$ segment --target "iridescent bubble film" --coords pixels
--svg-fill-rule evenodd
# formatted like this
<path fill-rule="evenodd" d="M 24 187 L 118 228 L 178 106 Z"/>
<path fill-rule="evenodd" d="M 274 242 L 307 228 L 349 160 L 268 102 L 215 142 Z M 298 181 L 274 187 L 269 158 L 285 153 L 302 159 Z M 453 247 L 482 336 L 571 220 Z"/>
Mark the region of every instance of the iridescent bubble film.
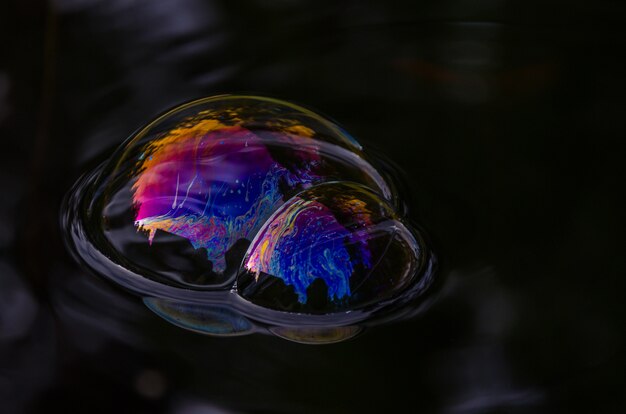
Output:
<path fill-rule="evenodd" d="M 97 273 L 146 298 L 146 304 L 159 315 L 177 325 L 198 332 L 223 335 L 256 331 L 243 325 L 255 322 L 279 332 L 292 332 L 294 326 L 300 326 L 303 338 L 310 332 L 343 332 L 347 330 L 308 329 L 293 318 L 282 320 L 285 311 L 298 316 L 336 314 L 357 310 L 365 312 L 418 296 L 430 283 L 433 259 L 420 234 L 396 211 L 402 204 L 396 194 L 391 172 L 380 162 L 377 169 L 362 147 L 337 124 L 301 106 L 270 98 L 226 95 L 198 100 L 173 109 L 138 131 L 103 165 L 83 178 L 69 196 L 67 221 L 72 247 L 76 257 Z M 348 319 L 367 319 L 367 314 L 351 314 Z M 326 328 L 339 327 L 331 320 Z"/>
<path fill-rule="evenodd" d="M 360 148 L 355 141 L 332 124 L 305 110 L 269 99 L 224 97 L 182 111 L 186 116 L 176 112 L 149 127 L 126 145 L 112 173 L 114 177 L 120 175 L 128 181 L 119 189 L 111 183 L 105 190 L 105 233 L 112 244 L 126 257 L 132 252 L 135 264 L 153 271 L 170 283 L 201 285 L 219 284 L 234 276 L 246 246 L 270 215 L 291 196 L 320 183 L 344 179 L 368 185 L 390 198 L 391 190 L 380 174 L 362 157 Z M 167 258 L 173 250 L 177 256 L 196 263 L 203 257 L 207 259 L 202 271 L 194 273 L 194 265 Z M 130 220 L 141 237 L 130 234 Z M 159 263 L 155 263 L 154 254 L 160 255 Z M 193 250 L 185 249 L 189 242 Z"/>
<path fill-rule="evenodd" d="M 389 204 L 372 191 L 352 183 L 329 183 L 306 190 L 293 197 L 276 212 L 260 231 L 250 246 L 243 265 L 244 271 L 239 277 L 238 287 L 243 296 L 254 302 L 277 309 L 304 312 L 321 313 L 352 309 L 389 298 L 406 287 L 419 269 L 422 256 L 418 242 L 408 229 L 398 218 Z"/>

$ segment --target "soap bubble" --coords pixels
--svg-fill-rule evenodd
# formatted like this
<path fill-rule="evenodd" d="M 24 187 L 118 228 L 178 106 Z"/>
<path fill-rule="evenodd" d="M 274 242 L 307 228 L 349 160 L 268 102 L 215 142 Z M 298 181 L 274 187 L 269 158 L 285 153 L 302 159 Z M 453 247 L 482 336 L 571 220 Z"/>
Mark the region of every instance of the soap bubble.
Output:
<path fill-rule="evenodd" d="M 363 183 L 391 198 L 391 192 L 382 176 L 360 156 L 360 146 L 337 126 L 302 108 L 270 99 L 226 96 L 204 100 L 180 107 L 159 118 L 142 130 L 122 148 L 105 169 L 102 182 L 102 215 L 94 216 L 100 223 L 103 234 L 113 248 L 112 253 L 147 276 L 164 283 L 187 286 L 204 286 L 219 285 L 234 277 L 247 244 L 269 216 L 290 197 L 303 190 L 320 183 L 342 179 Z"/>
<path fill-rule="evenodd" d="M 80 179 L 67 197 L 64 218 L 68 243 L 74 256 L 92 271 L 141 296 L 149 308 L 176 325 L 206 334 L 231 335 L 257 331 L 252 325 L 284 333 L 279 335 L 310 337 L 312 332 L 321 332 L 319 337 L 332 337 L 320 324 L 328 328 L 347 326 L 353 319 L 367 320 L 369 313 L 356 313 L 340 323 L 335 320 L 314 321 L 315 329 L 307 329 L 301 318 L 356 310 L 370 312 L 424 292 L 432 275 L 433 258 L 420 235 L 395 210 L 401 205 L 388 169 L 371 159 L 354 139 L 334 122 L 295 104 L 264 97 L 226 95 L 202 99 L 178 106 L 145 126 L 127 140 L 106 162 Z M 297 233 L 289 233 L 286 227 L 293 216 Z M 292 334 L 294 325 L 305 329 Z"/>
<path fill-rule="evenodd" d="M 256 235 L 244 259 L 243 270 L 236 283 L 241 296 L 264 307 L 293 312 L 323 314 L 360 308 L 382 302 L 395 296 L 413 284 L 425 262 L 419 243 L 387 202 L 370 190 L 352 183 L 327 183 L 301 192 L 279 208 Z"/>

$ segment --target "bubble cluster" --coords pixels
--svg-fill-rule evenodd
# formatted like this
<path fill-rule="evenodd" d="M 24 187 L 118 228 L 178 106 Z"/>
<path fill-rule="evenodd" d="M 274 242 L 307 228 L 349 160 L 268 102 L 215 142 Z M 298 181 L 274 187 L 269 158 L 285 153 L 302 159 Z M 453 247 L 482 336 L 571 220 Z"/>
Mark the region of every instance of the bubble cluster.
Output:
<path fill-rule="evenodd" d="M 302 342 L 333 342 L 356 335 L 366 323 L 422 296 L 432 281 L 434 259 L 420 234 L 399 212 L 400 201 L 388 172 L 375 166 L 362 147 L 337 124 L 301 106 L 265 97 L 226 95 L 202 99 L 174 108 L 133 135 L 105 163 L 79 181 L 68 196 L 64 218 L 68 243 L 76 257 L 93 271 L 144 297 L 147 306 L 165 319 L 184 328 L 217 336 L 263 331 Z"/>

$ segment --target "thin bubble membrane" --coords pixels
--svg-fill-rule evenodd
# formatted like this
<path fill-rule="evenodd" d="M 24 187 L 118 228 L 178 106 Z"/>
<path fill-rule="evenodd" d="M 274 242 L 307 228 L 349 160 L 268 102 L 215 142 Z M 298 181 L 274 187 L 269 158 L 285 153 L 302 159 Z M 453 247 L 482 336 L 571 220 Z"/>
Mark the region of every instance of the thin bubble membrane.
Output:
<path fill-rule="evenodd" d="M 67 197 L 64 218 L 68 244 L 75 257 L 95 273 L 147 299 L 147 306 L 165 319 L 187 329 L 210 334 L 229 335 L 256 331 L 248 323 L 289 333 L 294 326 L 316 325 L 315 329 L 300 332 L 335 332 L 320 328 L 344 325 L 349 321 L 368 319 L 376 310 L 421 294 L 431 282 L 434 259 L 420 233 L 405 219 L 390 171 L 369 157 L 358 142 L 335 123 L 301 106 L 270 98 L 228 95 L 202 99 L 174 108 L 135 133 L 107 161 L 79 181 Z M 314 319 L 316 315 L 334 315 L 332 319 Z"/>

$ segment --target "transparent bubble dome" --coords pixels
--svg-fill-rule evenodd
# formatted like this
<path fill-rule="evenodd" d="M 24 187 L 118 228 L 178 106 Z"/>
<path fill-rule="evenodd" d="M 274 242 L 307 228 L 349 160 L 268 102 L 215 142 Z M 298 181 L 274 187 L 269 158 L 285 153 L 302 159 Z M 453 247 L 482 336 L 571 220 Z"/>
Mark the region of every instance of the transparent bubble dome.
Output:
<path fill-rule="evenodd" d="M 184 104 L 162 115 L 129 138 L 103 165 L 82 177 L 69 194 L 64 209 L 64 223 L 69 247 L 77 259 L 96 273 L 143 297 L 147 306 L 168 321 L 194 331 L 218 335 L 240 334 L 264 330 L 288 339 L 314 343 L 335 342 L 355 335 L 366 321 L 423 296 L 433 277 L 434 259 L 421 234 L 405 218 L 390 173 L 367 157 L 362 147 L 337 124 L 303 107 L 271 98 L 227 95 L 207 98 Z"/>

